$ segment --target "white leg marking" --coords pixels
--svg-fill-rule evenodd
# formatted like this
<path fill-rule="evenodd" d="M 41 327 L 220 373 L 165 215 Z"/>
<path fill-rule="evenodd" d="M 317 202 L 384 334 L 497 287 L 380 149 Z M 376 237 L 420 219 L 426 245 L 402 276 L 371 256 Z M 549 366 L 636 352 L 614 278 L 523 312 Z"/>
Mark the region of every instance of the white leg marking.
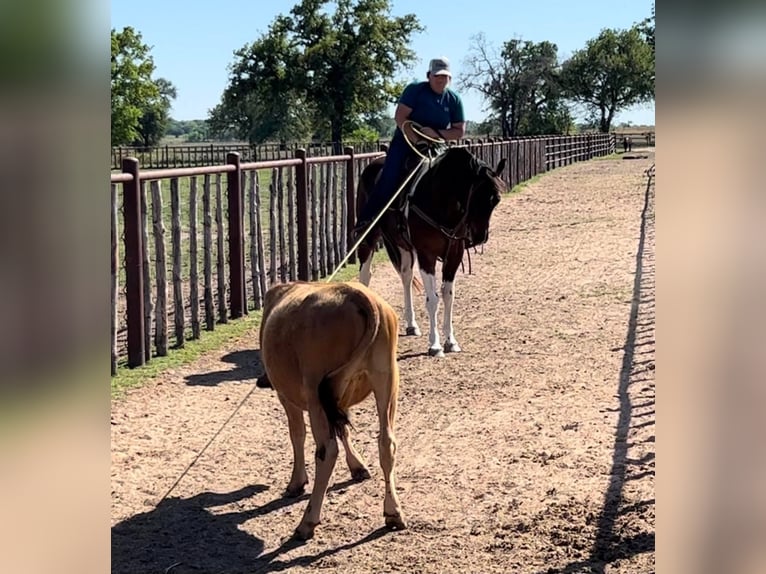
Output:
<path fill-rule="evenodd" d="M 452 319 L 453 315 L 454 289 L 454 282 L 448 281 L 443 281 L 441 287 L 441 292 L 444 304 L 444 311 L 443 332 L 445 341 L 444 346 L 445 352 L 459 352 L 461 349 L 454 336 Z"/>
<path fill-rule="evenodd" d="M 414 307 L 412 293 L 413 268 L 414 254 L 409 251 L 399 248 L 402 262 L 402 268 L 400 275 L 403 286 L 404 300 L 404 313 L 406 324 L 406 334 L 419 336 L 421 333 L 415 318 Z"/>
<path fill-rule="evenodd" d="M 359 281 L 366 286 L 369 286 L 371 279 L 371 267 L 373 256 L 372 252 L 367 260 L 362 263 L 360 270 L 359 277 Z"/>
<path fill-rule="evenodd" d="M 426 305 L 429 315 L 429 355 L 441 355 L 443 351 L 440 341 L 437 325 L 437 316 L 439 301 L 439 297 L 436 290 L 436 280 L 435 275 L 427 273 L 421 270 L 421 274 L 426 292 Z"/>

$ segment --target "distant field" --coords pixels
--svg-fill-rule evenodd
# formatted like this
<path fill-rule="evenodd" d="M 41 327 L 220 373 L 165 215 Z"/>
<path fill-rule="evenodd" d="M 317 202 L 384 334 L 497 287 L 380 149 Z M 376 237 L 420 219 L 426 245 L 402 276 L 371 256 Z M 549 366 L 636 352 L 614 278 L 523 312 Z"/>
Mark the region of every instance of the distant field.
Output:
<path fill-rule="evenodd" d="M 644 133 L 648 132 L 655 133 L 656 130 L 654 125 L 650 126 L 631 126 L 615 128 L 611 131 L 618 134 L 631 133 L 631 134 L 638 133 Z"/>

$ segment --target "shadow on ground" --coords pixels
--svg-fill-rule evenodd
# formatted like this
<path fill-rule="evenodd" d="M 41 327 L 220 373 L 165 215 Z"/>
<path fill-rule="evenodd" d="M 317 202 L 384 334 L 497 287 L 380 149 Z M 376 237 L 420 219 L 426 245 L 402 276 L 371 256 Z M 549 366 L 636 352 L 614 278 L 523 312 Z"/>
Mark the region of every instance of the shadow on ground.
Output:
<path fill-rule="evenodd" d="M 249 382 L 264 374 L 264 368 L 260 356 L 260 350 L 256 349 L 234 351 L 225 355 L 221 359 L 222 361 L 233 365 L 233 369 L 188 375 L 185 380 L 188 385 L 197 386 L 215 386 L 221 383 L 228 382 Z"/>
<path fill-rule="evenodd" d="M 165 573 L 169 574 L 214 573 L 224 572 L 228 574 L 281 571 L 296 566 L 305 566 L 323 558 L 377 539 L 389 532 L 385 527 L 377 529 L 360 539 L 313 554 L 305 554 L 286 561 L 277 560 L 280 556 L 305 544 L 288 538 L 276 549 L 264 555 L 264 541 L 241 530 L 239 526 L 247 521 L 291 505 L 307 502 L 309 493 L 295 498 L 278 497 L 264 505 L 239 511 L 218 513 L 211 509 L 227 505 L 241 506 L 238 502 L 270 489 L 263 485 L 250 485 L 229 493 L 216 493 L 204 492 L 189 498 L 165 498 L 151 511 L 136 515 L 112 527 L 111 543 L 112 574 Z M 352 479 L 332 485 L 330 491 L 347 488 L 358 481 Z"/>
<path fill-rule="evenodd" d="M 639 458 L 631 458 L 630 450 L 633 445 L 629 439 L 630 429 L 654 427 L 655 415 L 654 377 L 645 375 L 654 371 L 654 360 L 639 357 L 648 352 L 654 353 L 654 339 L 646 340 L 645 336 L 653 334 L 655 322 L 655 273 L 653 245 L 646 245 L 653 236 L 653 200 L 654 188 L 653 177 L 648 177 L 641 220 L 641 232 L 637 249 L 632 302 L 618 383 L 619 413 L 615 433 L 610 479 L 599 516 L 594 541 L 586 560 L 574 561 L 561 568 L 549 568 L 544 574 L 573 574 L 584 572 L 604 574 L 610 564 L 644 553 L 655 551 L 655 532 L 630 532 L 621 521 L 633 514 L 640 514 L 644 509 L 655 506 L 654 498 L 627 506 L 624 501 L 624 488 L 626 483 L 654 475 L 654 453 L 650 452 Z M 654 434 L 641 443 L 654 443 Z"/>
<path fill-rule="evenodd" d="M 218 572 L 222 567 L 243 568 L 252 566 L 264 549 L 263 541 L 240 530 L 238 526 L 252 516 L 254 511 L 216 514 L 210 510 L 216 507 L 231 504 L 269 489 L 262 485 L 251 485 L 233 492 L 220 494 L 205 492 L 189 498 L 166 498 L 153 510 L 132 517 L 114 526 L 111 532 L 111 546 L 112 574 L 162 572 L 182 565 L 187 571 Z"/>

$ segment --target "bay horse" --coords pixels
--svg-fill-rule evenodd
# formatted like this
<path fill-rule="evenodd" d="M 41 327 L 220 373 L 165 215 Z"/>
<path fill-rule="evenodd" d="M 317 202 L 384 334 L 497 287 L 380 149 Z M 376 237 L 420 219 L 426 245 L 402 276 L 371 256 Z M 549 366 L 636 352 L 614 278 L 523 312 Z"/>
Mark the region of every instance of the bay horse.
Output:
<path fill-rule="evenodd" d="M 417 260 L 426 294 L 426 305 L 429 316 L 429 356 L 443 356 L 444 352 L 457 352 L 461 350 L 453 332 L 453 312 L 455 276 L 467 248 L 485 243 L 488 239 L 490 218 L 506 187 L 500 176 L 506 161 L 503 157 L 494 169 L 463 147 L 449 147 L 439 155 L 422 166 L 423 173 L 414 175 L 411 190 L 403 189 L 397 199 L 403 201 L 404 194 L 411 191 L 403 216 L 408 232 L 401 228 L 402 215 L 392 208 L 383 215 L 376 226 L 364 237 L 357 250 L 360 266 L 359 281 L 366 285 L 370 284 L 372 256 L 381 237 L 390 260 L 402 279 L 404 295 L 404 312 L 407 335 L 421 335 L 413 309 L 412 289 L 415 258 Z M 361 173 L 358 188 L 356 211 L 358 216 L 381 170 L 385 156 L 372 161 Z M 439 303 L 435 274 L 437 260 L 442 260 L 442 279 L 440 292 L 444 302 L 443 336 L 445 341 L 442 347 L 437 327 L 437 315 Z"/>

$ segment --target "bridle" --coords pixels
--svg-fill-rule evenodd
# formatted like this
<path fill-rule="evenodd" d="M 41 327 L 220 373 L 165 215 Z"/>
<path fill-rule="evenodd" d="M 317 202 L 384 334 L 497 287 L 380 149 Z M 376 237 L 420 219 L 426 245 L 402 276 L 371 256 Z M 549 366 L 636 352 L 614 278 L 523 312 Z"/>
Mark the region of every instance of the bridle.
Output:
<path fill-rule="evenodd" d="M 467 233 L 467 220 L 470 210 L 470 205 L 476 185 L 472 185 L 469 191 L 465 208 L 458 222 L 453 227 L 448 227 L 437 222 L 414 203 L 414 197 L 410 200 L 409 209 L 417 215 L 422 220 L 429 225 L 442 233 L 448 240 L 453 241 L 465 240 L 467 244 L 471 243 Z M 462 231 L 462 235 L 458 235 L 458 230 Z"/>
<path fill-rule="evenodd" d="M 468 195 L 463 212 L 458 222 L 452 227 L 445 226 L 436 221 L 415 204 L 413 196 L 408 203 L 408 210 L 412 212 L 428 225 L 437 230 L 448 239 L 445 253 L 449 251 L 455 241 L 463 241 L 465 250 L 475 246 L 468 234 L 468 228 L 467 221 L 474 192 L 478 182 L 469 188 Z M 414 153 L 421 158 L 420 162 L 414 172 L 426 161 L 431 165 L 433 158 L 422 153 L 408 138 L 404 128 L 402 132 L 405 140 Z M 408 119 L 404 124 L 409 124 L 415 133 L 420 137 L 433 144 L 443 144 L 445 140 L 436 140 L 422 133 L 421 126 Z M 413 189 L 417 186 L 419 177 L 412 183 Z"/>

